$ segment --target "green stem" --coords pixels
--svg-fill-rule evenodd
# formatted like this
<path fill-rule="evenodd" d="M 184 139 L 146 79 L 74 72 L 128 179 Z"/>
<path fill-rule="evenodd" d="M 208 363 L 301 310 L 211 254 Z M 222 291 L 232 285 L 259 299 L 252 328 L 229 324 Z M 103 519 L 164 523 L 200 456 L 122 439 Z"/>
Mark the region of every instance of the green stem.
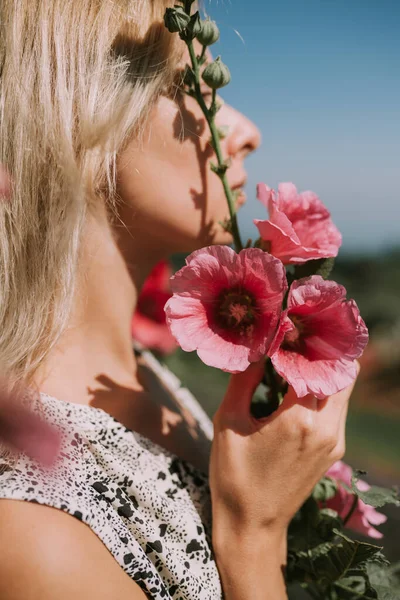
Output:
<path fill-rule="evenodd" d="M 204 60 L 207 48 L 208 47 L 204 45 L 202 49 L 202 50 L 199 61 L 200 63 L 201 65 L 203 61 Z"/>
<path fill-rule="evenodd" d="M 357 506 L 359 500 L 357 495 L 355 495 L 353 501 L 353 502 L 348 514 L 347 515 L 343 520 L 344 527 L 347 524 L 354 512 Z"/>
<path fill-rule="evenodd" d="M 268 357 L 266 361 L 266 366 L 267 380 L 273 396 L 275 398 L 279 397 L 278 396 L 278 388 L 274 369 L 271 361 Z"/>
<path fill-rule="evenodd" d="M 334 586 L 347 592 L 352 594 L 353 599 L 354 598 L 358 596 L 361 599 L 365 599 L 366 597 L 363 592 L 357 592 L 357 591 L 342 584 L 336 583 L 335 581 Z"/>
<path fill-rule="evenodd" d="M 241 251 L 243 247 L 239 231 L 236 214 L 236 209 L 233 194 L 228 182 L 225 169 L 226 164 L 224 160 L 221 148 L 219 134 L 215 122 L 213 111 L 216 106 L 216 91 L 213 89 L 213 98 L 211 106 L 212 110 L 208 108 L 201 93 L 200 82 L 200 72 L 199 65 L 192 41 L 186 41 L 192 65 L 192 69 L 195 77 L 194 85 L 195 95 L 209 126 L 212 138 L 213 147 L 216 155 L 220 172 L 217 174 L 222 183 L 227 201 L 230 215 L 231 225 L 231 230 L 235 246 L 237 252 Z"/>

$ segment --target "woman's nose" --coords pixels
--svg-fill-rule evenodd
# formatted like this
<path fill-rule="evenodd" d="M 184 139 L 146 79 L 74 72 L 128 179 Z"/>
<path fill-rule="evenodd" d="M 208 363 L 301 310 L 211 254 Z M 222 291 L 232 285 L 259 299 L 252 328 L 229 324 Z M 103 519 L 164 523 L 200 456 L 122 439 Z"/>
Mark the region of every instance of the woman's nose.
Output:
<path fill-rule="evenodd" d="M 239 156 L 243 158 L 258 148 L 261 143 L 261 133 L 254 123 L 242 114 L 230 107 L 231 110 L 234 111 L 234 118 L 230 119 L 229 133 L 226 141 L 227 143 L 227 151 L 230 156 Z"/>

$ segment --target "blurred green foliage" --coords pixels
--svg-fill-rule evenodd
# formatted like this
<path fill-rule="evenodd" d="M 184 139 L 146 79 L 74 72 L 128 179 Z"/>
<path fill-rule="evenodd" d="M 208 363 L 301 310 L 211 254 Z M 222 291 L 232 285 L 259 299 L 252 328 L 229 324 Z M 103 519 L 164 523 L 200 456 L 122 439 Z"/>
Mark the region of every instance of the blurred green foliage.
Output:
<path fill-rule="evenodd" d="M 335 262 L 335 266 L 330 278 L 344 285 L 348 292 L 348 297 L 354 298 L 358 304 L 362 315 L 372 334 L 377 327 L 385 326 L 392 327 L 400 318 L 399 306 L 400 302 L 400 247 L 383 253 L 367 255 L 339 255 Z"/>

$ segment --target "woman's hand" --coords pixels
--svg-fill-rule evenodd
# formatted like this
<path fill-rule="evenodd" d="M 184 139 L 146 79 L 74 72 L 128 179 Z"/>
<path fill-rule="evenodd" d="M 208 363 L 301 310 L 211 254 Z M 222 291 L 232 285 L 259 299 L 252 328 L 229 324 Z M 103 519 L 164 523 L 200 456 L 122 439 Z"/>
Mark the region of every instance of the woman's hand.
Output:
<path fill-rule="evenodd" d="M 244 373 L 232 376 L 225 397 L 214 418 L 214 436 L 210 465 L 210 482 L 214 513 L 223 512 L 234 520 L 237 526 L 266 529 L 286 528 L 294 515 L 309 495 L 315 485 L 332 464 L 343 457 L 345 449 L 345 425 L 349 399 L 353 386 L 323 400 L 318 400 L 311 395 L 299 400 L 291 387 L 278 410 L 269 417 L 258 420 L 250 415 L 251 399 L 263 373 L 263 363 L 252 364 Z"/>
<path fill-rule="evenodd" d="M 248 564 L 264 550 L 270 554 L 259 560 L 262 573 L 254 574 L 255 578 L 265 574 L 266 566 L 276 559 L 275 575 L 271 572 L 272 581 L 277 581 L 277 574 L 286 558 L 286 533 L 289 522 L 310 494 L 314 486 L 332 464 L 343 457 L 345 450 L 345 425 L 349 399 L 353 386 L 324 400 L 318 400 L 310 395 L 299 400 L 291 387 L 278 410 L 267 418 L 256 420 L 250 413 L 250 405 L 253 394 L 263 375 L 264 363 L 252 364 L 244 373 L 232 376 L 225 397 L 214 418 L 214 436 L 210 464 L 210 482 L 213 518 L 213 543 L 221 575 L 225 573 L 228 588 L 231 580 L 229 563 L 233 548 L 237 548 L 236 567 L 245 560 Z M 244 598 L 248 596 L 239 593 L 230 593 L 229 598 Z M 231 585 L 232 590 L 238 590 L 238 581 Z M 285 597 L 282 584 L 281 595 L 276 594 L 276 598 Z"/>

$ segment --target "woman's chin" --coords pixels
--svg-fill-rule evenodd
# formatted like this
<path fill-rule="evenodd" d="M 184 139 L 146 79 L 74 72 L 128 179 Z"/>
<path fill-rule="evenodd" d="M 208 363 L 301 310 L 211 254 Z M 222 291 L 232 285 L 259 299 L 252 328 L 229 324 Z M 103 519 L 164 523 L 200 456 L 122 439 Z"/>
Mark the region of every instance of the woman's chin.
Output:
<path fill-rule="evenodd" d="M 208 245 L 231 245 L 233 242 L 233 237 L 231 233 L 226 229 L 222 221 L 221 221 L 214 224 L 214 227 L 209 229 L 207 239 L 208 237 L 208 241 L 205 245 L 204 243 L 203 246 Z M 227 223 L 227 220 L 224 221 Z"/>
<path fill-rule="evenodd" d="M 225 231 L 221 231 L 215 238 L 215 240 L 212 245 L 229 245 L 233 244 L 233 237 L 230 232 Z"/>
<path fill-rule="evenodd" d="M 222 224 L 217 224 L 215 227 L 209 228 L 193 239 L 186 239 L 185 243 L 179 248 L 174 248 L 173 252 L 178 252 L 189 253 L 211 245 L 231 245 L 233 242 L 233 238 L 231 234 L 223 228 Z"/>
<path fill-rule="evenodd" d="M 198 248 L 213 245 L 231 245 L 233 242 L 233 236 L 229 232 L 225 230 L 219 224 L 218 228 L 214 231 L 213 235 L 204 236 L 201 244 L 199 244 Z"/>

